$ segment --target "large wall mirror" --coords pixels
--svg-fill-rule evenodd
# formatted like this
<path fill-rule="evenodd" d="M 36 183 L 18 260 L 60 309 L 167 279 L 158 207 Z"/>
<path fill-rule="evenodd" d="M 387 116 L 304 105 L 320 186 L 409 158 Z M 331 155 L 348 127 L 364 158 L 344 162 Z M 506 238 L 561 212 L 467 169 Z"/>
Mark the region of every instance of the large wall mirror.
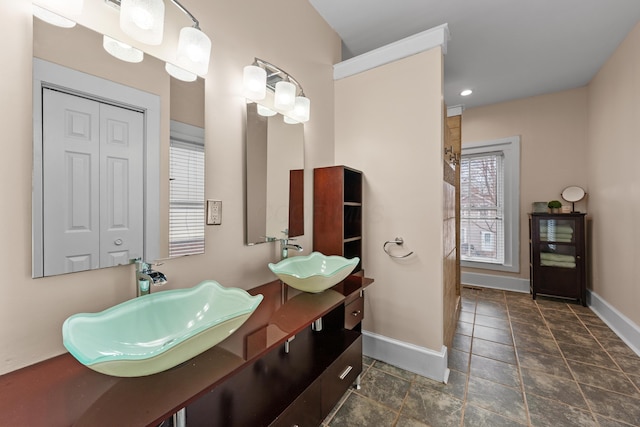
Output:
<path fill-rule="evenodd" d="M 251 245 L 284 238 L 286 233 L 288 237 L 301 236 L 304 232 L 304 128 L 302 123 L 292 124 L 284 123 L 282 115 L 278 114 L 268 117 L 258 114 L 256 103 L 247 103 L 246 126 L 246 244 Z"/>
<path fill-rule="evenodd" d="M 33 250 L 33 278 L 128 264 L 130 259 L 139 257 L 149 262 L 159 259 L 204 251 L 204 79 L 189 83 L 169 77 L 164 68 L 165 63 L 147 54 L 141 63 L 129 63 L 114 58 L 102 49 L 103 35 L 78 25 L 70 29 L 56 27 L 33 18 L 34 91 Z"/>

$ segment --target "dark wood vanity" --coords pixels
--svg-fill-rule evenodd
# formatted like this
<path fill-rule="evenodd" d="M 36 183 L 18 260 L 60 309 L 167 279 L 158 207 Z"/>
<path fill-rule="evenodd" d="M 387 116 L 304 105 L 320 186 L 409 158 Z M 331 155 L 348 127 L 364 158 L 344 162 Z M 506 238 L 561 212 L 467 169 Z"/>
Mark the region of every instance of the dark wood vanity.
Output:
<path fill-rule="evenodd" d="M 0 377 L 0 415 L 3 425 L 20 426 L 156 426 L 186 406 L 187 426 L 318 426 L 362 371 L 362 340 L 360 324 L 364 311 L 364 289 L 374 281 L 359 275 L 352 275 L 334 287 L 317 294 L 299 292 L 276 280 L 248 291 L 252 294 L 264 294 L 264 301 L 241 328 L 223 342 L 177 367 L 148 377 L 120 378 L 100 374 L 82 365 L 68 353 L 10 373 Z M 322 330 L 313 330 L 311 325 L 322 317 Z"/>

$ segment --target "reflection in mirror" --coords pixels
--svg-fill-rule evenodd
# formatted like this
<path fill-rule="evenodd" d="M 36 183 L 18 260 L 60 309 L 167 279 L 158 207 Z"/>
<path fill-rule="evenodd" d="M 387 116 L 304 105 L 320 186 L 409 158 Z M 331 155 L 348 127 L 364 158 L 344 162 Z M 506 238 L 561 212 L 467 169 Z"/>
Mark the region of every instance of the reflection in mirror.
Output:
<path fill-rule="evenodd" d="M 165 73 L 163 62 L 149 55 L 140 63 L 122 62 L 96 46 L 102 45 L 102 35 L 78 25 L 71 29 L 55 27 L 33 18 L 34 95 L 33 278 L 124 264 L 136 256 L 151 261 L 169 256 L 168 168 L 170 129 L 171 120 L 192 128 L 199 137 L 200 151 L 203 158 L 204 110 L 204 81 L 199 79 L 188 88 Z M 196 251 L 204 250 L 202 235 Z"/>
<path fill-rule="evenodd" d="M 169 257 L 204 253 L 204 229 L 205 219 L 204 190 L 204 132 L 202 128 L 171 120 L 170 143 L 170 183 L 169 226 Z"/>
<path fill-rule="evenodd" d="M 304 132 L 303 124 L 285 124 L 281 114 L 267 117 L 257 114 L 257 104 L 250 102 L 247 106 L 246 149 L 246 243 L 250 245 L 284 237 L 283 231 L 288 230 L 289 237 L 302 235 L 304 230 L 303 216 Z"/>

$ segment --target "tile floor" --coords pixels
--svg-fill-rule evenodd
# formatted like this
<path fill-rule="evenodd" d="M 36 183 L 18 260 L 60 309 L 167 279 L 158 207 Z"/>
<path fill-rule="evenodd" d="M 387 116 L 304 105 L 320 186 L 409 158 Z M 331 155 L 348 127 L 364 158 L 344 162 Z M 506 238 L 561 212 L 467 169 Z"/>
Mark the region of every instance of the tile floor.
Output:
<path fill-rule="evenodd" d="M 533 301 L 529 295 L 488 289 L 463 288 L 461 312 L 453 345 L 449 352 L 450 377 L 446 385 L 366 357 L 364 361 L 361 390 L 350 390 L 323 423 L 323 427 L 356 426 L 397 427 L 484 426 L 488 427 L 515 426 L 594 426 L 607 427 L 640 426 L 640 358 L 589 309 L 576 304 L 541 298 Z"/>

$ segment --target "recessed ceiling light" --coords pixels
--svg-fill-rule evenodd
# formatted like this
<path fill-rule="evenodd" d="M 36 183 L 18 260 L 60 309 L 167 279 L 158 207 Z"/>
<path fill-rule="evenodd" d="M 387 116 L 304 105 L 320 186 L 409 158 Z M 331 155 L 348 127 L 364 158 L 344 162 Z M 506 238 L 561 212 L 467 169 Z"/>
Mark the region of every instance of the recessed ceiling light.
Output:
<path fill-rule="evenodd" d="M 459 94 L 462 96 L 468 96 L 472 94 L 474 92 L 470 89 L 466 89 L 464 90 Z"/>

